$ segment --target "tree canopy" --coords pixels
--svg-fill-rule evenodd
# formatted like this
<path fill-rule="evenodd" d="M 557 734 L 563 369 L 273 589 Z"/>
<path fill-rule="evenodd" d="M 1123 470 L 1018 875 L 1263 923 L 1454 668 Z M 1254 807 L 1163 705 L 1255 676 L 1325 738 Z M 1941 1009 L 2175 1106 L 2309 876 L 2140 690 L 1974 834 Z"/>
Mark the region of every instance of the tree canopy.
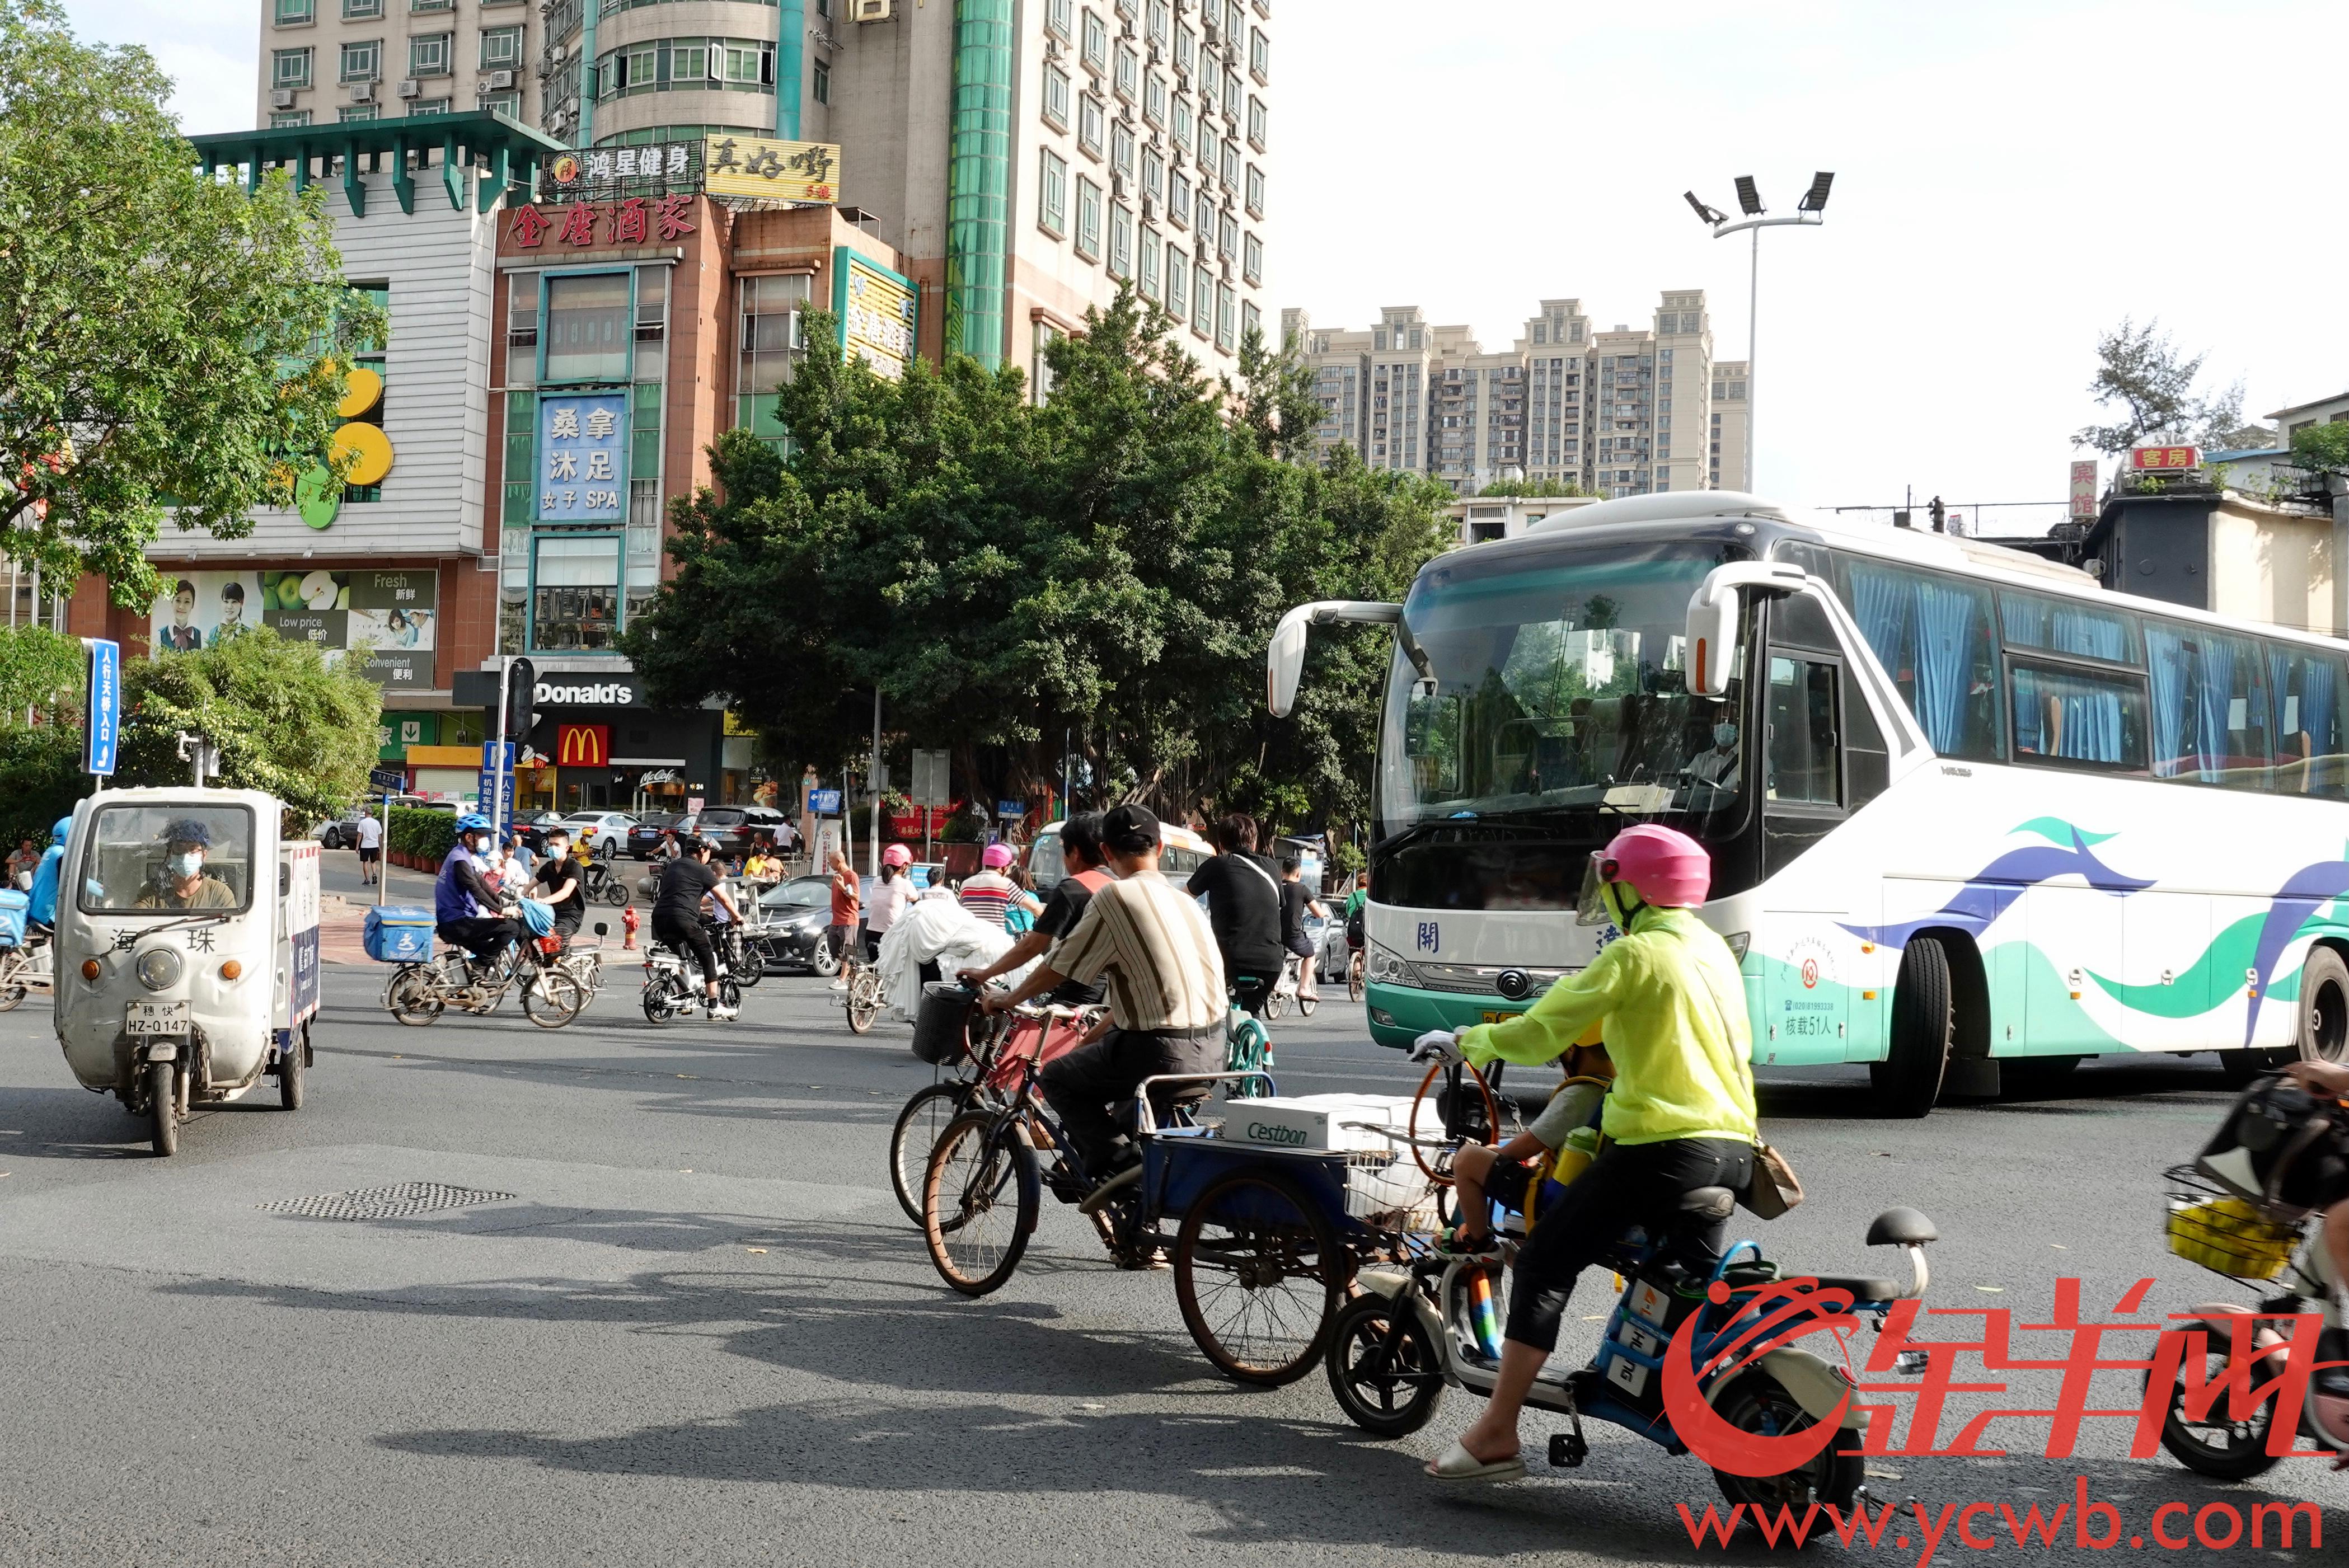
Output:
<path fill-rule="evenodd" d="M 2155 320 L 2139 325 L 2127 317 L 2098 339 L 2098 370 L 2087 387 L 2098 403 L 2119 413 L 2114 424 L 2084 426 L 2073 438 L 2075 444 L 2114 456 L 2143 444 L 2195 441 L 2221 450 L 2261 444 L 2274 435 L 2267 427 L 2245 424 L 2242 414 L 2244 389 L 2240 381 L 2209 395 L 2195 390 L 2208 356 L 2184 356 Z"/>
<path fill-rule="evenodd" d="M 0 11 L 0 551 L 62 583 L 91 571 L 108 577 L 118 603 L 150 603 L 157 578 L 142 554 L 169 513 L 179 527 L 237 537 L 256 506 L 288 503 L 297 472 L 326 462 L 343 379 L 327 350 L 338 327 L 362 337 L 380 329 L 374 307 L 343 287 L 321 187 L 298 195 L 280 170 L 250 193 L 235 180 L 205 178 L 163 104 L 170 84 L 144 49 L 86 44 L 74 37 L 56 0 L 14 0 Z"/>
<path fill-rule="evenodd" d="M 1447 537 L 1446 490 L 1425 478 L 1367 470 L 1349 450 L 1320 468 L 1301 460 L 1317 414 L 1304 373 L 1249 339 L 1234 381 L 1211 384 L 1181 347 L 1164 315 L 1125 295 L 1048 351 L 1053 395 L 1038 407 L 1016 368 L 990 373 L 965 357 L 886 380 L 843 355 L 821 320 L 779 409 L 792 439 L 787 459 L 742 430 L 724 434 L 712 450 L 717 485 L 673 504 L 675 577 L 622 641 L 663 705 L 723 695 L 781 757 L 831 766 L 867 748 L 876 686 L 891 734 L 955 752 L 960 784 L 1017 795 L 1057 777 L 1064 733 L 1108 798 L 1140 797 L 1172 813 L 1238 805 L 1289 821 L 1362 816 L 1389 643 L 1379 630 L 1317 635 L 1298 713 L 1276 722 L 1263 711 L 1264 649 L 1279 614 L 1309 598 L 1396 598 Z"/>

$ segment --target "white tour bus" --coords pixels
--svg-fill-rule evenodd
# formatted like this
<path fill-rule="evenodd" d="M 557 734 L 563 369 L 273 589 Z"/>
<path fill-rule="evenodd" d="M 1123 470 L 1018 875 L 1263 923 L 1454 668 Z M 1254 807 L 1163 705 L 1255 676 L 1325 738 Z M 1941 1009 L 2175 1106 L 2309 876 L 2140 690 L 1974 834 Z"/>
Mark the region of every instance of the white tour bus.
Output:
<path fill-rule="evenodd" d="M 1885 1114 L 1924 1115 L 1942 1094 L 1992 1095 L 2005 1074 L 2047 1080 L 2096 1053 L 2214 1050 L 2240 1076 L 2277 1052 L 2349 1057 L 2349 644 L 2112 593 L 2076 570 L 1962 538 L 1792 518 L 1753 496 L 1708 491 L 1629 498 L 1563 513 L 1516 538 L 1448 552 L 1423 568 L 1403 605 L 1330 601 L 1284 616 L 1268 657 L 1271 709 L 1287 713 L 1300 678 L 1309 625 L 1385 622 L 1396 636 L 1377 763 L 1367 1003 L 1371 1034 L 1385 1045 L 1521 1011 L 1555 978 L 1589 963 L 1600 934 L 1572 915 L 1588 855 L 1628 824 L 1657 820 L 1692 833 L 1712 851 L 1714 882 L 1703 913 L 1742 958 L 1757 1064 L 1867 1063 Z"/>

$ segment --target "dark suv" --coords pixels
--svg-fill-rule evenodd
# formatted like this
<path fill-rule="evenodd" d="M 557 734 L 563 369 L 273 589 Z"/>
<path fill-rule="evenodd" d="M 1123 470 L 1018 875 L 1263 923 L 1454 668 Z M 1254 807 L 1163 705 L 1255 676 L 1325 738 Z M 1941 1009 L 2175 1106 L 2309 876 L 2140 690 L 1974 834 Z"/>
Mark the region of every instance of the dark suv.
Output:
<path fill-rule="evenodd" d="M 680 820 L 678 813 L 655 811 L 642 814 L 628 830 L 626 846 L 627 852 L 635 859 L 641 861 L 651 859 L 659 847 L 666 833 Z"/>
<path fill-rule="evenodd" d="M 681 817 L 672 826 L 679 835 L 695 834 L 716 841 L 720 855 L 730 858 L 747 855 L 755 843 L 762 840 L 772 841 L 787 819 L 772 809 L 747 806 L 715 806 Z"/>

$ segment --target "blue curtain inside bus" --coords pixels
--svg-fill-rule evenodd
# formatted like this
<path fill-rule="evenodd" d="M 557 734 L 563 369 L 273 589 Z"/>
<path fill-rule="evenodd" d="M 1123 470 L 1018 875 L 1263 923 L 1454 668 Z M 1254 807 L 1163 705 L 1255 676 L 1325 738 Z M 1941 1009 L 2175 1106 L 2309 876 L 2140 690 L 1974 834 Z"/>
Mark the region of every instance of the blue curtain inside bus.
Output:
<path fill-rule="evenodd" d="M 2017 750 L 2111 766 L 2124 761 L 2122 694 L 2093 680 L 2059 680 L 2037 672 L 2018 670 L 2015 678 L 2014 729 Z M 2053 651 L 2120 663 L 2128 657 L 2127 624 L 2108 614 L 2065 605 L 2060 601 L 2009 595 L 2002 600 L 2002 629 L 2010 645 L 2048 647 Z M 2052 721 L 2054 737 L 2044 734 Z"/>
<path fill-rule="evenodd" d="M 1964 750 L 1968 734 L 1969 698 L 1978 648 L 1986 635 L 1984 594 L 1959 584 L 1854 562 L 1849 568 L 1855 618 L 1880 661 L 1899 683 L 1928 740 L 1938 752 Z"/>
<path fill-rule="evenodd" d="M 2152 770 L 2159 778 L 2178 775 L 2187 752 L 2190 663 L 2189 640 L 2159 624 L 2147 627 L 2147 647 L 2151 701 Z"/>

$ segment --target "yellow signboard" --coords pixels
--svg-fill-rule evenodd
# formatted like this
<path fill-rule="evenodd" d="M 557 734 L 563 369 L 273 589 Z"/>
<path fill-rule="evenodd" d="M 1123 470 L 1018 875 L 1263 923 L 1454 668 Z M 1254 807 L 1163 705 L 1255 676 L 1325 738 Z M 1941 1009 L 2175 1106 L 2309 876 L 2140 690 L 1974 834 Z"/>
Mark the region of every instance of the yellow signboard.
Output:
<path fill-rule="evenodd" d="M 842 152 L 839 145 L 725 135 L 706 138 L 703 187 L 709 195 L 836 204 Z"/>
<path fill-rule="evenodd" d="M 836 248 L 834 262 L 834 309 L 839 317 L 843 348 L 850 356 L 863 359 L 875 373 L 891 379 L 900 378 L 915 353 L 918 293 L 911 281 L 843 247 Z"/>

